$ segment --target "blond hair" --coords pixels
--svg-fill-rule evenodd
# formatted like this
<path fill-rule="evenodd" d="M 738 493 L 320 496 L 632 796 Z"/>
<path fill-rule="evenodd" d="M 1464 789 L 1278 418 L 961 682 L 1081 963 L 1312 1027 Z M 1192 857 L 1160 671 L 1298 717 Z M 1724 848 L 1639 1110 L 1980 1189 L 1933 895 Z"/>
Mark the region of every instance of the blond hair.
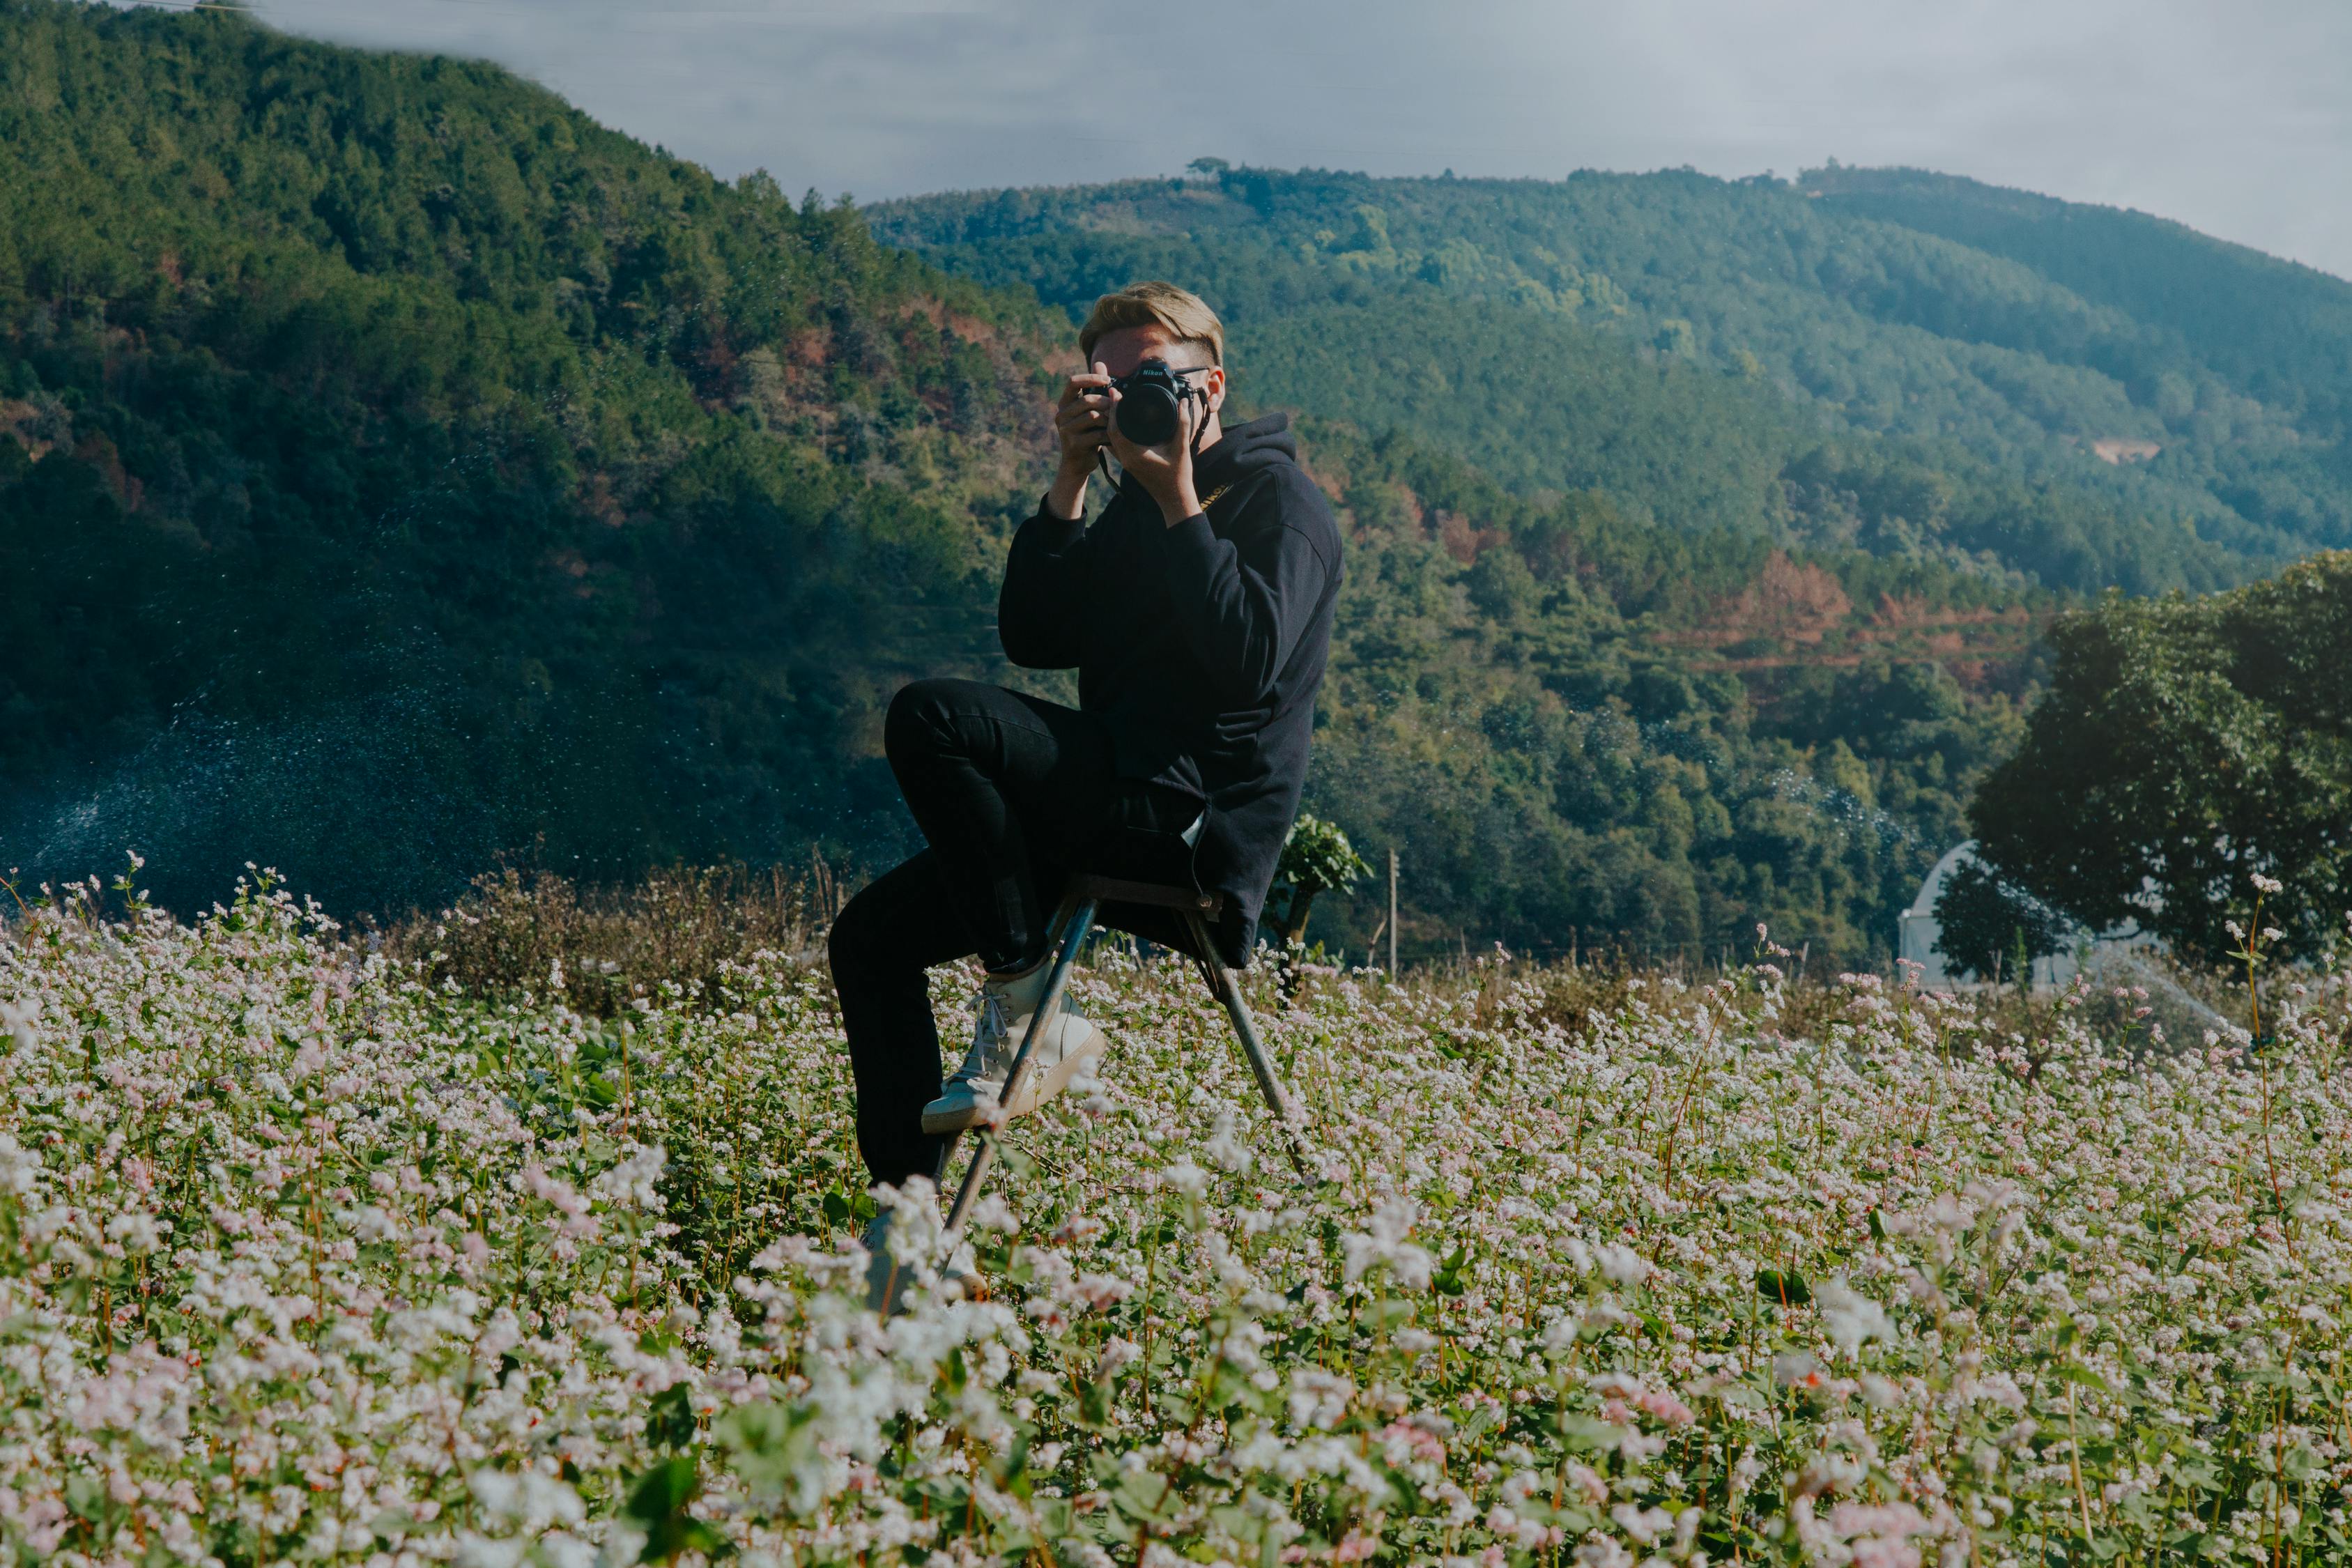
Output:
<path fill-rule="evenodd" d="M 1160 326 L 1182 343 L 1196 343 L 1208 349 L 1213 365 L 1222 366 L 1224 347 L 1223 325 L 1213 310 L 1194 293 L 1171 283 L 1148 279 L 1097 298 L 1079 332 L 1081 353 L 1090 361 L 1097 342 L 1110 331 L 1150 325 Z"/>

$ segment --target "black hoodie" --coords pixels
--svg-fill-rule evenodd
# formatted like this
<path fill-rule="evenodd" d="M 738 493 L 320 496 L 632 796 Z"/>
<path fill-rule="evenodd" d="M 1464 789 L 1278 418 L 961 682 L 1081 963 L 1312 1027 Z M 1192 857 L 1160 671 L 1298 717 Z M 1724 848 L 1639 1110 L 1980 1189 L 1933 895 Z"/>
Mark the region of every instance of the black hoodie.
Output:
<path fill-rule="evenodd" d="M 1139 482 L 1126 478 L 1091 527 L 1040 510 L 1016 531 L 1000 598 L 999 632 L 1007 658 L 1018 667 L 1079 669 L 1080 708 L 1108 723 L 1119 776 L 1185 792 L 1205 803 L 1192 869 L 1199 887 L 1225 896 L 1217 941 L 1229 965 L 1244 963 L 1304 784 L 1317 692 L 1324 672 L 1342 567 L 1339 534 L 1323 495 L 1300 467 L 1286 415 L 1273 414 L 1228 429 L 1195 459 L 1195 485 L 1205 510 L 1171 528 Z"/>

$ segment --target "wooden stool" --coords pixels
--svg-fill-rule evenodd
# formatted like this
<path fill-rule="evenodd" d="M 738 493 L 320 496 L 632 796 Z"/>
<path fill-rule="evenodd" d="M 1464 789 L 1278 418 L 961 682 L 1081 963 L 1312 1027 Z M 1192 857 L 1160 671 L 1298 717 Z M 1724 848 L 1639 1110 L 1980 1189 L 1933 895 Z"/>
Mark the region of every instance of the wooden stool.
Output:
<path fill-rule="evenodd" d="M 1284 1138 L 1290 1159 L 1302 1179 L 1310 1174 L 1291 1121 L 1287 1100 L 1267 1058 L 1235 975 L 1223 965 L 1212 937 L 1212 924 L 1222 913 L 1222 898 L 1189 888 L 1083 874 L 1072 878 L 1048 936 L 1053 959 L 1045 993 L 1024 1037 L 1000 1097 L 1002 1105 L 1014 1104 L 1028 1070 L 1034 1045 L 1064 998 L 1070 970 L 1102 903 L 1119 903 L 1169 909 L 1180 915 L 1197 952 L 1192 955 L 1212 994 L 1224 1006 L 1259 1089 Z M 946 1221 L 949 1235 L 958 1233 L 994 1161 L 1001 1129 L 984 1126 Z M 939 1170 L 943 1177 L 957 1140 L 952 1135 L 940 1152 Z"/>

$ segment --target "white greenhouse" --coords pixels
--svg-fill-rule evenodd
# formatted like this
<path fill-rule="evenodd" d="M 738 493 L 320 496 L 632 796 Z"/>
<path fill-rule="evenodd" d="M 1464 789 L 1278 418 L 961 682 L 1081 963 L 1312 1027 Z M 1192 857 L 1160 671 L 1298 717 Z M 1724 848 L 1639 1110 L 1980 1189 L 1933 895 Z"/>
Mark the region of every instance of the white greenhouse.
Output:
<path fill-rule="evenodd" d="M 1918 966 L 1917 982 L 1923 988 L 1948 989 L 1970 984 L 1964 976 L 1948 972 L 1944 956 L 1936 949 L 1942 931 L 1935 911 L 1948 879 L 1962 865 L 1977 863 L 1974 839 L 1949 848 L 1932 868 L 1909 908 L 1899 916 L 1898 953 L 1902 961 Z M 2068 985 L 2078 973 L 2083 953 L 2066 952 L 2033 960 L 2031 981 L 2036 988 Z M 2091 956 L 2155 944 L 2151 936 L 2132 930 L 2106 933 L 2086 945 Z"/>

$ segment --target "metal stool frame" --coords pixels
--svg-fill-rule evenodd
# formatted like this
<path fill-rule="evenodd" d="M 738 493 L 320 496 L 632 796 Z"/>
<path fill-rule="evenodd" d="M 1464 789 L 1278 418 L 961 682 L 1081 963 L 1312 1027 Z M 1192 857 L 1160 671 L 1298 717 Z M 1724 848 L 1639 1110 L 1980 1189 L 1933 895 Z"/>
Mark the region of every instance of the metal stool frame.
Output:
<path fill-rule="evenodd" d="M 1210 923 L 1221 913 L 1221 898 L 1187 889 L 1083 874 L 1073 878 L 1051 929 L 1052 964 L 1045 992 L 1007 1075 L 1000 1103 L 1013 1104 L 1025 1079 L 1035 1042 L 1062 1003 L 1072 967 L 1103 903 L 1115 902 L 1170 909 L 1181 915 L 1196 951 L 1192 956 L 1212 994 L 1224 1006 L 1256 1084 L 1284 1139 L 1291 1163 L 1303 1179 L 1309 1176 L 1286 1095 L 1265 1053 L 1234 973 L 1223 967 L 1212 939 Z M 982 1124 L 980 1142 L 972 1154 L 946 1221 L 947 1235 L 958 1234 L 995 1160 L 1003 1125 Z M 961 1134 L 955 1134 L 942 1146 L 938 1169 L 943 1177 Z"/>

